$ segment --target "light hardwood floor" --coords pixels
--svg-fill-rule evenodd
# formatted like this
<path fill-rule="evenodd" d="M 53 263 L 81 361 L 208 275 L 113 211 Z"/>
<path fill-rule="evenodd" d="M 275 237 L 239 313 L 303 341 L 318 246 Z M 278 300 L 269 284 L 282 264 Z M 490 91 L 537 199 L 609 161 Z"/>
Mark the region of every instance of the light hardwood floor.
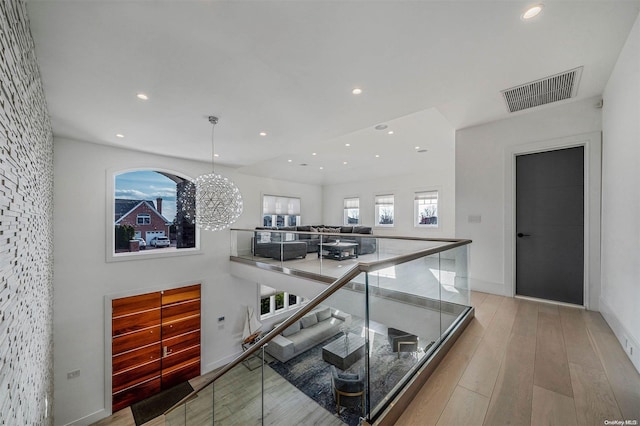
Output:
<path fill-rule="evenodd" d="M 476 316 L 398 421 L 396 425 L 435 425 L 442 426 L 485 425 L 489 426 L 516 425 L 605 425 L 604 420 L 637 420 L 640 425 L 640 377 L 605 321 L 599 313 L 535 302 L 472 292 L 472 304 L 476 310 Z"/>
<path fill-rule="evenodd" d="M 638 420 L 640 425 L 640 377 L 605 321 L 599 313 L 476 292 L 471 293 L 471 303 L 476 309 L 475 317 L 396 424 L 401 426 L 526 425 L 604 425 L 604 420 Z M 280 411 L 287 410 L 286 405 L 299 414 L 300 424 L 327 425 L 341 422 L 273 372 L 271 391 L 279 393 L 273 404 Z M 128 407 L 95 425 L 135 426 L 131 412 Z M 248 392 L 246 379 L 232 380 L 238 392 Z M 165 420 L 161 416 L 144 426 L 165 426 Z M 241 368 L 236 373 L 254 382 Z M 248 424 L 242 419 L 234 419 L 233 424 Z M 207 376 L 193 380 L 194 387 Z"/>

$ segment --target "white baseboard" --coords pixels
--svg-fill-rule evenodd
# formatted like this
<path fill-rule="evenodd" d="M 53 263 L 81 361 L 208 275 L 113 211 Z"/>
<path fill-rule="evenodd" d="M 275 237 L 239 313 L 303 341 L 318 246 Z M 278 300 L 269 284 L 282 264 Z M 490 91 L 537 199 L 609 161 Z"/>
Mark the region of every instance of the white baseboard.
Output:
<path fill-rule="evenodd" d="M 640 374 L 640 344 L 622 324 L 619 320 L 615 313 L 603 298 L 600 298 L 600 312 L 612 330 L 619 341 L 624 351 L 630 359 L 636 369 Z M 633 355 L 631 355 L 626 347 L 627 341 L 633 348 Z"/>
<path fill-rule="evenodd" d="M 81 418 L 64 425 L 67 426 L 87 426 L 92 424 L 104 418 L 110 416 L 106 409 L 100 409 L 100 410 Z"/>
<path fill-rule="evenodd" d="M 503 296 L 510 296 L 510 294 L 507 294 L 505 285 L 504 284 L 469 278 L 469 285 L 471 290 L 481 292 L 493 294 Z"/>
<path fill-rule="evenodd" d="M 205 366 L 205 371 L 201 371 L 202 375 L 206 374 L 218 368 L 222 367 L 232 361 L 242 353 L 242 351 L 238 352 L 230 355 L 224 358 L 218 360 L 214 362 L 210 363 Z"/>

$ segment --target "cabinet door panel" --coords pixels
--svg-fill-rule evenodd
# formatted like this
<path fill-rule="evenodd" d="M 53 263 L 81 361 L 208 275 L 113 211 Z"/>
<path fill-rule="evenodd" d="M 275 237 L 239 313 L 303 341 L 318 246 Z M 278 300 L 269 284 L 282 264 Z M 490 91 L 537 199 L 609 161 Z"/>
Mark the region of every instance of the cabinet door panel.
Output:
<path fill-rule="evenodd" d="M 163 339 L 162 345 L 165 346 L 174 353 L 181 351 L 190 347 L 200 345 L 200 332 L 201 331 L 197 330 L 186 334 L 183 334 L 170 338 Z"/>
<path fill-rule="evenodd" d="M 161 324 L 161 308 L 154 308 L 152 309 L 143 311 L 138 313 L 112 318 L 112 336 L 114 337 Z"/>
<path fill-rule="evenodd" d="M 145 363 L 156 360 L 161 359 L 162 349 L 160 343 L 150 345 L 118 355 L 114 356 L 112 361 L 113 375 L 117 374 L 125 370 L 133 368 Z"/>
<path fill-rule="evenodd" d="M 161 360 L 157 360 L 146 364 L 143 364 L 135 368 L 124 371 L 118 374 L 113 375 L 112 382 L 113 393 L 115 393 L 158 376 L 161 369 Z"/>
<path fill-rule="evenodd" d="M 200 347 L 199 345 L 177 352 L 172 352 L 168 355 L 162 358 L 162 362 L 163 374 L 171 370 L 182 368 L 186 365 L 194 362 L 199 360 L 200 356 Z"/>
<path fill-rule="evenodd" d="M 162 307 L 162 322 L 165 323 L 172 322 L 187 317 L 200 314 L 200 300 L 198 299 L 196 300 L 188 301 L 165 306 Z"/>
<path fill-rule="evenodd" d="M 154 292 L 125 298 L 115 299 L 112 302 L 112 317 L 117 317 L 128 314 L 135 313 L 154 308 L 160 308 L 162 298 L 161 292 Z"/>
<path fill-rule="evenodd" d="M 112 395 L 112 411 L 115 412 L 136 402 L 160 392 L 161 388 L 161 378 L 159 377 L 140 384 L 132 388 L 127 389 Z"/>
<path fill-rule="evenodd" d="M 117 355 L 130 350 L 160 342 L 161 338 L 160 334 L 161 326 L 151 327 L 151 328 L 117 337 L 112 340 L 112 354 Z"/>
<path fill-rule="evenodd" d="M 162 380 L 162 389 L 167 389 L 184 382 L 192 378 L 196 377 L 200 375 L 200 362 L 198 361 L 191 364 L 185 365 L 175 369 L 171 370 L 163 371 Z"/>
<path fill-rule="evenodd" d="M 162 329 L 162 333 L 163 339 L 174 337 L 192 331 L 200 329 L 200 314 L 195 316 L 189 317 L 183 320 L 167 324 L 163 324 Z"/>
<path fill-rule="evenodd" d="M 196 299 L 200 299 L 200 285 L 199 284 L 191 286 L 184 287 L 177 289 L 167 290 L 162 293 L 162 305 L 166 305 L 174 303 L 179 302 Z"/>

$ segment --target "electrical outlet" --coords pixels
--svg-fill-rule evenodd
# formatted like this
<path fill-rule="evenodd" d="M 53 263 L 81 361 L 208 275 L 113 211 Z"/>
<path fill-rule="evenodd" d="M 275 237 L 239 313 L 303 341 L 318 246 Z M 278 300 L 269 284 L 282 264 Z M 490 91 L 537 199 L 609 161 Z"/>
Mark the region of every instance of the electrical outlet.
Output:
<path fill-rule="evenodd" d="M 76 378 L 80 376 L 80 370 L 73 370 L 75 371 L 68 372 L 67 375 L 67 379 L 72 379 Z"/>

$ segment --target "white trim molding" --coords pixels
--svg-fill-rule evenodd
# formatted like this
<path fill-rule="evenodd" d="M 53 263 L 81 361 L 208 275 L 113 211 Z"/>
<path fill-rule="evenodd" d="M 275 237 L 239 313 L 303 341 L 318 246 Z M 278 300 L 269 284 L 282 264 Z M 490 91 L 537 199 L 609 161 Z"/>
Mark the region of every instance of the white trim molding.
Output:
<path fill-rule="evenodd" d="M 505 292 L 512 297 L 516 295 L 515 262 L 515 236 L 516 232 L 515 199 L 516 157 L 520 155 L 564 149 L 573 147 L 584 146 L 584 288 L 584 307 L 591 310 L 599 310 L 600 290 L 600 226 L 601 204 L 601 132 L 596 132 L 506 147 L 504 155 L 505 174 L 504 237 L 504 264 Z"/>

